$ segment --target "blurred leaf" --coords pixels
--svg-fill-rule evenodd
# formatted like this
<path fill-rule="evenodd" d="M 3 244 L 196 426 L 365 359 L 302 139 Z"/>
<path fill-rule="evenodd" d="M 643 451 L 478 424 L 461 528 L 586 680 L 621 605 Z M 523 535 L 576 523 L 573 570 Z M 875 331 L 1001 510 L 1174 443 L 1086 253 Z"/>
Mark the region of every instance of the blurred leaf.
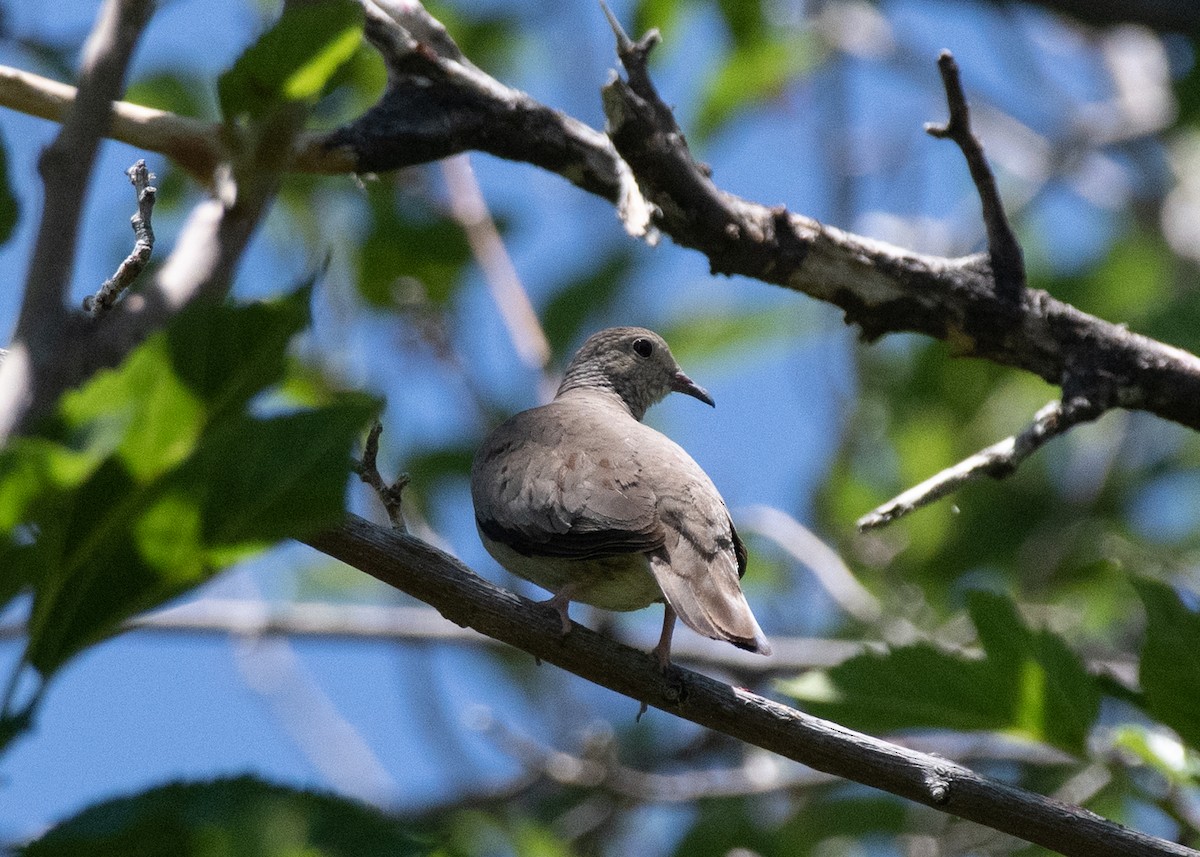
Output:
<path fill-rule="evenodd" d="M 327 95 L 320 100 L 313 111 L 313 126 L 319 128 L 333 128 L 349 122 L 359 117 L 379 100 L 386 88 L 387 70 L 381 54 L 366 42 L 362 40 L 346 62 L 342 64 L 328 82 Z"/>
<path fill-rule="evenodd" d="M 568 347 L 579 339 L 586 323 L 606 311 L 613 305 L 633 266 L 635 255 L 629 243 L 622 243 L 604 257 L 603 262 L 560 286 L 540 313 L 543 327 L 555 355 L 562 355 Z"/>
<path fill-rule="evenodd" d="M 223 564 L 286 537 L 300 536 L 337 519 L 342 513 L 350 450 L 378 404 L 362 394 L 330 393 L 317 408 L 265 417 L 250 416 L 251 400 L 284 376 L 290 338 L 308 322 L 308 288 L 280 300 L 244 306 L 198 304 L 181 313 L 166 330 L 149 338 L 120 365 L 63 396 L 53 438 L 19 439 L 0 456 L 0 518 L 21 526 L 0 543 L 0 556 L 8 562 L 4 597 L 28 585 L 35 590 L 25 658 L 47 677 L 73 654 L 112 633 L 129 616 L 157 605 L 204 581 Z"/>
<path fill-rule="evenodd" d="M 745 799 L 702 801 L 695 822 L 676 846 L 674 853 L 680 857 L 725 857 L 742 849 L 749 853 L 768 854 L 774 839 L 773 832 L 754 821 L 748 811 Z"/>
<path fill-rule="evenodd" d="M 1175 788 L 1190 788 L 1200 776 L 1200 762 L 1194 753 L 1189 753 L 1184 745 L 1160 727 L 1136 723 L 1127 723 L 1113 730 L 1111 741 L 1113 747 L 1133 755 L 1144 764 L 1150 767 Z"/>
<path fill-rule="evenodd" d="M 202 79 L 189 69 L 161 70 L 133 81 L 126 90 L 124 100 L 148 107 L 194 118 L 212 118 L 213 112 Z"/>
<path fill-rule="evenodd" d="M 1060 637 L 1046 629 L 1032 630 L 1024 623 L 1011 599 L 994 593 L 978 592 L 971 594 L 969 611 L 989 660 L 1015 679 L 1015 725 L 1019 731 L 1077 754 L 1084 754 L 1088 734 L 1099 713 L 1100 699 L 1099 687 L 1076 654 L 1069 649 Z"/>
<path fill-rule="evenodd" d="M 702 313 L 686 316 L 660 331 L 679 363 L 685 367 L 706 362 L 729 359 L 735 352 L 763 348 L 772 342 L 791 342 L 802 323 L 795 313 L 774 307 L 768 309 L 748 311 L 730 310 L 718 313 Z"/>
<path fill-rule="evenodd" d="M 768 28 L 763 9 L 763 0 L 718 0 L 717 5 L 729 29 L 735 45 L 740 47 L 762 41 Z"/>
<path fill-rule="evenodd" d="M 1147 617 L 1147 625 L 1141 657 L 1140 680 L 1149 713 L 1177 732 L 1194 749 L 1200 749 L 1200 670 L 1200 614 L 1184 605 L 1178 594 L 1166 585 L 1148 580 L 1137 580 L 1134 585 L 1145 606 Z"/>
<path fill-rule="evenodd" d="M 424 450 L 409 456 L 404 463 L 404 472 L 410 476 L 412 487 L 423 494 L 427 494 L 435 482 L 443 479 L 457 477 L 465 477 L 469 475 L 475 451 L 473 443 L 451 445 Z"/>
<path fill-rule="evenodd" d="M 986 655 L 981 659 L 948 652 L 925 643 L 895 648 L 885 654 L 865 653 L 825 672 L 813 672 L 783 684 L 784 691 L 796 697 L 811 714 L 874 733 L 904 729 L 943 728 L 966 730 L 992 729 L 1016 732 L 1078 754 L 1084 752 L 1087 735 L 1099 712 L 1100 691 L 1079 660 L 1057 636 L 1046 630 L 1031 631 L 1021 620 L 1009 598 L 977 591 L 970 598 L 970 612 Z"/>
<path fill-rule="evenodd" d="M 371 229 L 361 247 L 359 265 L 359 291 L 368 304 L 379 307 L 392 307 L 406 298 L 396 284 L 404 278 L 411 278 L 423 285 L 425 297 L 441 307 L 448 303 L 472 258 L 471 250 L 461 227 L 453 220 L 430 211 L 410 212 L 411 200 L 401 201 L 390 183 L 380 182 L 371 185 L 368 192 L 372 210 Z"/>
<path fill-rule="evenodd" d="M 792 79 L 816 66 L 823 58 L 819 42 L 810 32 L 789 32 L 785 38 L 747 41 L 737 44 L 721 65 L 707 80 L 690 135 L 700 139 L 706 138 L 738 112 L 778 97 Z"/>
<path fill-rule="evenodd" d="M 8 165 L 8 148 L 4 140 L 0 137 L 0 245 L 6 243 L 12 235 L 19 219 L 19 203 L 11 188 Z"/>
<path fill-rule="evenodd" d="M 245 115 L 255 119 L 267 116 L 278 104 L 290 102 L 312 103 L 319 96 L 336 71 L 357 49 L 362 37 L 363 13 L 361 5 L 351 0 L 320 0 L 302 4 L 288 4 L 277 22 L 251 45 L 218 80 L 218 96 L 223 116 L 229 121 Z"/>
<path fill-rule="evenodd" d="M 168 330 L 168 346 L 174 371 L 214 411 L 240 408 L 262 389 L 281 380 L 288 364 L 287 347 L 293 336 L 309 324 L 312 280 L 282 298 L 239 306 L 221 303 L 197 302 L 186 309 Z"/>
<path fill-rule="evenodd" d="M 136 795 L 102 802 L 63 822 L 17 852 L 25 857 L 80 857 L 101 854 L 162 857 L 361 857 L 365 855 L 393 855 L 399 857 L 430 854 L 433 847 L 410 834 L 400 822 L 369 806 L 345 798 L 270 784 L 250 776 L 199 783 L 171 783 Z"/>
<path fill-rule="evenodd" d="M 679 21 L 686 0 L 638 0 L 632 12 L 632 26 L 628 32 L 635 40 L 651 29 L 658 29 L 665 37 L 669 37 Z"/>

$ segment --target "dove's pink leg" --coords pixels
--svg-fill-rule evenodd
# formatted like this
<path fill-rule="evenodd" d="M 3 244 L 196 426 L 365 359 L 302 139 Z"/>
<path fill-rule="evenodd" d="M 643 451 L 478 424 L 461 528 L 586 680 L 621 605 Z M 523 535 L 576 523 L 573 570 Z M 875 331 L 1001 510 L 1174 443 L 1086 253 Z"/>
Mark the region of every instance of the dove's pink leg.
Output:
<path fill-rule="evenodd" d="M 676 617 L 676 613 L 669 604 L 664 603 L 664 618 L 661 635 L 658 643 L 652 651 L 658 660 L 662 671 L 666 672 L 670 664 L 670 653 L 671 643 Z"/>

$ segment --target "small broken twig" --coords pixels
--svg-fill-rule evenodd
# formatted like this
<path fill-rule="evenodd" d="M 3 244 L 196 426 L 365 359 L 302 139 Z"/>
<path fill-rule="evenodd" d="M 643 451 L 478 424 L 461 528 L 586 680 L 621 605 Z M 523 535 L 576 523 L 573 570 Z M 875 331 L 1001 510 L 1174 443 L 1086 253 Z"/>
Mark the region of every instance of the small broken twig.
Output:
<path fill-rule="evenodd" d="M 999 479 L 1009 475 L 1028 457 L 1047 442 L 1075 425 L 1095 418 L 1102 410 L 1084 399 L 1073 399 L 1068 406 L 1057 399 L 1040 409 L 1029 426 L 1022 431 L 980 451 L 901 494 L 859 519 L 855 525 L 862 532 L 881 527 L 953 492 L 966 483 L 988 476 Z"/>
<path fill-rule="evenodd" d="M 945 49 L 939 56 L 938 63 L 946 92 L 950 116 L 947 124 L 926 123 L 925 131 L 938 139 L 950 139 L 957 144 L 962 152 L 981 200 L 983 217 L 988 235 L 989 254 L 997 296 L 1014 304 L 1018 302 L 1026 286 L 1026 276 L 1023 253 L 1007 219 L 992 171 L 984 155 L 982 146 L 971 130 L 968 105 L 962 85 L 958 66 L 951 52 Z"/>
<path fill-rule="evenodd" d="M 361 461 L 355 462 L 354 469 L 362 481 L 371 487 L 376 493 L 386 510 L 393 529 L 404 533 L 408 533 L 401 506 L 403 489 L 410 483 L 410 477 L 406 474 L 402 474 L 390 485 L 386 484 L 379 473 L 376 462 L 378 451 L 378 444 L 383 428 L 381 421 L 376 421 L 370 430 L 365 442 Z"/>
<path fill-rule="evenodd" d="M 151 221 L 151 217 L 156 198 L 157 189 L 149 183 L 156 177 L 148 170 L 144 159 L 140 159 L 125 172 L 135 189 L 137 200 L 137 211 L 131 218 L 131 225 L 135 235 L 135 244 L 133 250 L 119 266 L 113 276 L 104 282 L 96 294 L 85 297 L 83 301 L 83 309 L 96 317 L 112 307 L 122 292 L 132 284 L 148 263 L 152 253 L 155 239 Z"/>

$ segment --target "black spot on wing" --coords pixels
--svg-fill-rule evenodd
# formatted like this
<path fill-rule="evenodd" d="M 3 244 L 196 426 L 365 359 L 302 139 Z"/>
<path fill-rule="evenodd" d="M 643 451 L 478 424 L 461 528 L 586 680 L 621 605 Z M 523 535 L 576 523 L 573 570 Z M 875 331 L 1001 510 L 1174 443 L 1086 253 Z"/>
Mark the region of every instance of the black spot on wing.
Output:
<path fill-rule="evenodd" d="M 477 523 L 481 532 L 490 540 L 505 545 L 519 554 L 529 557 L 539 556 L 574 559 L 598 559 L 632 553 L 642 553 L 663 547 L 665 534 L 659 525 L 648 531 L 637 531 L 618 529 L 595 530 L 583 532 L 577 531 L 550 534 L 534 537 L 520 531 L 504 527 L 493 520 L 485 520 L 477 516 Z"/>
<path fill-rule="evenodd" d="M 730 529 L 732 536 L 733 546 L 737 562 L 739 579 L 743 577 L 747 568 L 748 558 L 748 553 L 744 544 L 738 535 L 730 519 Z"/>

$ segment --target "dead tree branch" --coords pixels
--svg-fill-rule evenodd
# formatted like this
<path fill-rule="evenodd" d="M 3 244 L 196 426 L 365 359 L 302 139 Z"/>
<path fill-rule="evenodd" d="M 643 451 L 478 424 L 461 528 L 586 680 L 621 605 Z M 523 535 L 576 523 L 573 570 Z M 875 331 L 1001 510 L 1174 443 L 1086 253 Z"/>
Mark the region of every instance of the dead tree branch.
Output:
<path fill-rule="evenodd" d="M 938 66 L 944 83 L 949 109 L 949 119 L 946 124 L 926 123 L 925 131 L 938 139 L 950 139 L 961 149 L 981 200 L 983 218 L 988 235 L 989 256 L 997 295 L 1001 300 L 1018 303 L 1026 287 L 1026 276 L 1023 254 L 1006 216 L 993 173 L 984 154 L 983 148 L 971 129 L 968 104 L 962 86 L 958 66 L 951 52 L 945 50 L 939 55 Z"/>
<path fill-rule="evenodd" d="M 835 776 L 863 783 L 1043 846 L 1070 857 L 1143 857 L 1169 855 L 1196 857 L 1200 852 L 1128 829 L 1088 811 L 980 775 L 956 763 L 866 736 L 679 667 L 662 674 L 653 656 L 611 641 L 580 625 L 564 636 L 553 612 L 487 582 L 452 557 L 412 537 L 349 516 L 341 525 L 305 540 L 309 545 L 429 604 L 452 621 L 509 644 L 615 692 Z"/>
<path fill-rule="evenodd" d="M 610 139 L 486 75 L 463 58 L 417 3 L 369 3 L 367 34 L 389 65 L 391 80 L 382 101 L 352 124 L 326 136 L 302 135 L 288 157 L 288 168 L 323 172 L 380 171 L 428 161 L 472 148 L 553 170 L 585 190 L 616 202 L 629 231 L 657 226 L 679 244 L 705 253 L 714 272 L 750 276 L 836 305 L 869 342 L 892 332 L 915 332 L 952 343 L 955 355 L 976 357 L 1024 370 L 1060 386 L 1078 364 L 1112 388 L 1110 406 L 1144 410 L 1194 429 L 1200 429 L 1200 358 L 1092 316 L 1035 289 L 1025 289 L 1016 305 L 997 297 L 987 255 L 948 258 L 925 255 L 839 230 L 779 207 L 772 208 L 723 192 L 690 156 L 682 133 L 649 78 L 644 59 L 654 40 L 628 43 L 622 55 L 629 81 L 613 80 L 603 90 Z M 184 129 L 158 113 L 140 126 L 145 142 L 132 133 L 130 142 L 169 153 L 211 151 L 217 136 L 209 129 L 172 137 L 167 128 Z M 119 105 L 117 116 L 146 109 Z M 0 103 L 13 105 L 0 85 Z"/>

